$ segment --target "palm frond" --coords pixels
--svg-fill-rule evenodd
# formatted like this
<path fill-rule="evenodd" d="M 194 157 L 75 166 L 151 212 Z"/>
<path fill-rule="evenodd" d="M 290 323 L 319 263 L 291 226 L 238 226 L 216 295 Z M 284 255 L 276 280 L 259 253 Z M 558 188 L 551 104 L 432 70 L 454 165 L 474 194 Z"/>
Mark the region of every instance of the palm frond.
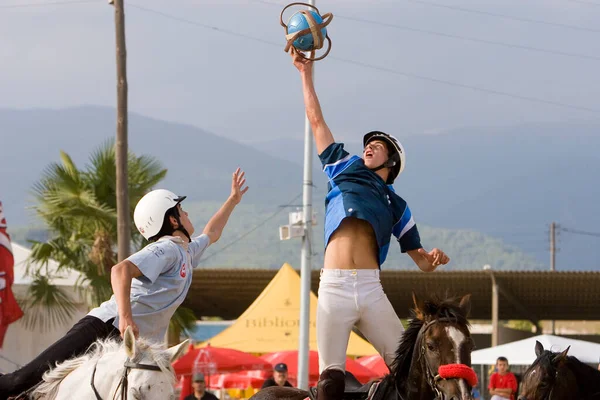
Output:
<path fill-rule="evenodd" d="M 186 307 L 180 306 L 176 310 L 173 316 L 170 321 L 169 329 L 181 332 L 182 331 L 186 331 L 191 329 L 196 325 L 197 318 L 192 310 Z"/>
<path fill-rule="evenodd" d="M 48 331 L 56 326 L 64 325 L 69 323 L 77 308 L 71 297 L 58 286 L 51 284 L 49 277 L 37 274 L 29 287 L 27 298 L 20 302 L 24 312 L 23 323 L 27 329 L 39 331 L 43 333 Z"/>

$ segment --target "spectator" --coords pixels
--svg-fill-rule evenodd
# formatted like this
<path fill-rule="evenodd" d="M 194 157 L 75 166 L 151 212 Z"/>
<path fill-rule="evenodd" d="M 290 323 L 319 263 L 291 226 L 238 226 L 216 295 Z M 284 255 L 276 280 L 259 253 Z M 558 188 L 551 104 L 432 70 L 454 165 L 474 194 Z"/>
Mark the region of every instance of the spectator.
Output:
<path fill-rule="evenodd" d="M 498 357 L 496 364 L 497 372 L 490 377 L 489 392 L 491 396 L 491 400 L 502 400 L 506 399 L 515 400 L 515 394 L 517 391 L 517 381 L 515 375 L 509 372 L 509 367 L 508 360 L 504 357 Z"/>
<path fill-rule="evenodd" d="M 287 381 L 288 373 L 288 366 L 284 363 L 279 363 L 274 366 L 273 376 L 264 381 L 262 388 L 274 386 L 279 386 L 294 387 Z"/>
<path fill-rule="evenodd" d="M 184 400 L 219 400 L 216 396 L 206 390 L 206 386 L 205 381 L 204 374 L 200 373 L 195 373 L 193 376 L 193 380 L 192 385 L 195 392 L 185 397 Z"/>
<path fill-rule="evenodd" d="M 477 386 L 472 388 L 472 396 L 473 400 L 482 400 L 480 392 Z"/>

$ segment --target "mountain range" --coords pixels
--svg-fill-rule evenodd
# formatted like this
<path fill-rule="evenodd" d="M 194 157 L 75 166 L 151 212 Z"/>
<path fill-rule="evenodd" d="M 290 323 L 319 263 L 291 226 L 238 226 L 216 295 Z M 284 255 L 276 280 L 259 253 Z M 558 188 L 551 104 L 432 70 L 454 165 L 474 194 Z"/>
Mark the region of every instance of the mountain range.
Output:
<path fill-rule="evenodd" d="M 600 229 L 600 214 L 596 211 L 600 190 L 600 123 L 567 123 L 516 124 L 499 127 L 469 127 L 431 134 L 391 132 L 401 139 L 407 154 L 406 168 L 395 184 L 396 190 L 409 204 L 418 224 L 423 226 L 428 238 L 453 237 L 459 232 L 463 242 L 455 248 L 463 252 L 487 246 L 495 240 L 502 251 L 521 255 L 509 262 L 529 264 L 514 267 L 549 268 L 549 224 L 554 221 L 558 224 L 557 270 L 595 270 L 600 266 L 600 237 L 594 236 Z M 246 171 L 250 188 L 239 215 L 248 216 L 235 230 L 235 234 L 251 228 L 249 215 L 259 222 L 285 207 L 300 206 L 302 198 L 303 133 L 299 131 L 297 140 L 280 139 L 260 142 L 252 141 L 254 126 L 241 133 L 238 141 L 227 139 L 196 127 L 129 114 L 129 147 L 133 153 L 153 155 L 169 170 L 162 186 L 186 195 L 195 209 L 201 210 L 196 223 L 203 223 L 218 202 L 224 200 L 229 192 L 231 173 L 239 165 Z M 3 156 L 0 160 L 0 198 L 10 227 L 19 228 L 37 225 L 26 208 L 32 203 L 28 192 L 48 163 L 59 160 L 59 150 L 65 150 L 82 167 L 93 150 L 114 136 L 116 111 L 110 108 L 86 106 L 66 109 L 0 109 L 0 122 Z M 313 163 L 314 204 L 321 222 L 326 182 L 315 151 Z M 276 226 L 287 223 L 286 212 L 280 212 L 273 221 L 270 234 L 277 243 Z M 361 132 L 356 132 L 356 141 L 345 143 L 350 152 L 360 152 Z M 423 243 L 430 248 L 438 244 Z"/>

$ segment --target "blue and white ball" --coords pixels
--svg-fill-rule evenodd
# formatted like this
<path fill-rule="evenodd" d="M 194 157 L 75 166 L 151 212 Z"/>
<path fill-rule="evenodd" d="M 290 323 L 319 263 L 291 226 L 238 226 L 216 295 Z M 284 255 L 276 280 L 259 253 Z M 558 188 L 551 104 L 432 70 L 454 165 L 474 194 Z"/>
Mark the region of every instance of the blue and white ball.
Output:
<path fill-rule="evenodd" d="M 297 12 L 290 17 L 287 24 L 288 30 L 288 34 L 292 34 L 296 32 L 301 31 L 310 27 L 308 22 L 304 14 L 300 12 Z M 314 41 L 312 33 L 308 33 L 299 37 L 293 42 L 293 46 L 297 49 L 303 51 L 309 51 L 314 50 Z M 321 24 L 323 21 L 322 17 L 315 11 L 309 11 L 317 24 Z M 324 41 L 327 34 L 326 26 L 321 29 L 323 40 Z"/>

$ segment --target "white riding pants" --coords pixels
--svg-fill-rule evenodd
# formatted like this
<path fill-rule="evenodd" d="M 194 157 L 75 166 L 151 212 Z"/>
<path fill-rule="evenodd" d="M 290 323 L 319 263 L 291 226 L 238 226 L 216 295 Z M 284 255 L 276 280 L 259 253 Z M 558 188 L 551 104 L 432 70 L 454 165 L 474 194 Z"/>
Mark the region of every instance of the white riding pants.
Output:
<path fill-rule="evenodd" d="M 353 326 L 357 327 L 360 331 L 376 349 L 388 365 L 393 362 L 398 345 L 404 331 L 402 324 L 383 290 L 379 276 L 380 270 L 370 269 L 344 270 L 340 269 L 322 269 L 318 294 L 318 301 L 316 327 L 317 331 L 317 344 L 319 355 L 319 374 L 326 369 L 332 368 L 345 371 L 346 354 L 350 335 Z"/>

